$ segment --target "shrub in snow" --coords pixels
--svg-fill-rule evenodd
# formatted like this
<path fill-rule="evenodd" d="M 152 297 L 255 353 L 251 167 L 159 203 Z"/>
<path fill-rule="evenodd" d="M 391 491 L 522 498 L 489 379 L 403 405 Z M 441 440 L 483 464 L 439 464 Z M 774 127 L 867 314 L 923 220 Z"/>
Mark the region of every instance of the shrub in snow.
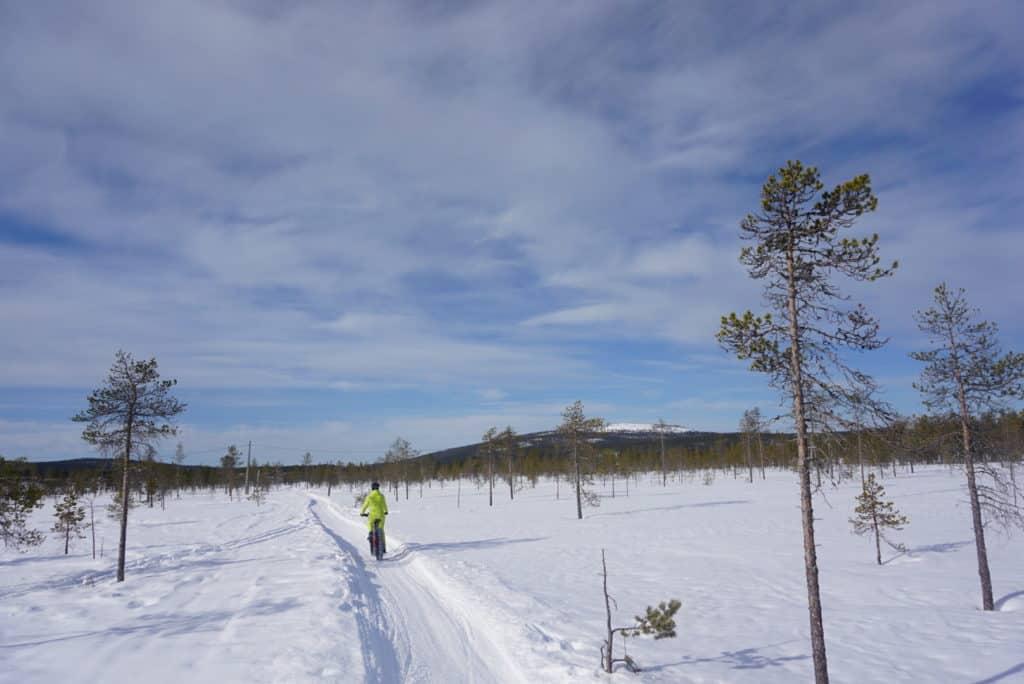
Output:
<path fill-rule="evenodd" d="M 657 608 L 648 605 L 645 616 L 635 616 L 633 625 L 625 627 L 612 627 L 611 603 L 616 603 L 607 591 L 607 570 L 604 551 L 602 548 L 602 566 L 603 588 L 606 611 L 606 638 L 601 647 L 602 668 L 609 673 L 613 672 L 616 663 L 622 663 L 633 673 L 639 672 L 641 668 L 625 651 L 625 639 L 628 637 L 650 635 L 656 640 L 676 637 L 674 616 L 682 604 L 674 598 L 667 602 L 661 602 Z M 623 636 L 623 658 L 615 658 L 613 654 L 614 637 L 617 632 Z"/>

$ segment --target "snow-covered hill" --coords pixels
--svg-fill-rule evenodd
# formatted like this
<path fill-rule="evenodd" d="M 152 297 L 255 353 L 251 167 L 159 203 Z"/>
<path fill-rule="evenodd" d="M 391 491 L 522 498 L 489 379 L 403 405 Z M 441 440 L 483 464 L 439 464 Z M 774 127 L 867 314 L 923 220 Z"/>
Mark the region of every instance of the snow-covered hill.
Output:
<path fill-rule="evenodd" d="M 617 422 L 606 424 L 604 431 L 612 433 L 629 433 L 660 434 L 661 430 L 658 424 L 644 423 Z M 665 434 L 679 434 L 693 431 L 692 429 L 679 425 L 675 425 L 667 424 L 663 429 Z"/>
<path fill-rule="evenodd" d="M 512 502 L 503 489 L 489 508 L 486 489 L 435 483 L 418 498 L 390 500 L 388 559 L 379 564 L 368 557 L 363 522 L 353 507 L 353 491 L 275 490 L 264 507 L 207 494 L 168 500 L 168 510 L 141 508 L 132 511 L 127 582 L 112 582 L 116 524 L 105 517 L 96 520 L 106 556 L 94 562 L 83 539 L 66 558 L 56 539 L 24 555 L 0 550 L 0 682 L 192 682 L 609 682 L 598 666 L 604 623 L 600 570 L 600 549 L 607 549 L 609 589 L 618 603 L 613 623 L 623 626 L 648 605 L 675 597 L 682 601 L 675 640 L 630 639 L 629 652 L 645 669 L 639 676 L 615 675 L 631 682 L 804 682 L 812 679 L 795 475 L 770 471 L 768 480 L 749 482 L 720 474 L 707 486 L 700 475 L 662 488 L 656 478 L 601 483 L 602 504 L 577 521 L 567 486 L 548 482 L 520 491 Z M 873 544 L 851 534 L 848 521 L 859 485 L 855 481 L 827 491 L 816 507 L 825 631 L 833 682 L 1010 682 L 1023 676 L 1020 646 L 1024 640 L 1024 537 L 990 536 L 989 549 L 998 611 L 981 612 L 969 513 L 964 507 L 959 475 L 936 468 L 884 480 L 887 492 L 911 523 L 894 537 L 908 552 L 885 551 L 885 566 L 875 565 Z M 49 527 L 49 510 L 36 513 L 37 527 Z"/>

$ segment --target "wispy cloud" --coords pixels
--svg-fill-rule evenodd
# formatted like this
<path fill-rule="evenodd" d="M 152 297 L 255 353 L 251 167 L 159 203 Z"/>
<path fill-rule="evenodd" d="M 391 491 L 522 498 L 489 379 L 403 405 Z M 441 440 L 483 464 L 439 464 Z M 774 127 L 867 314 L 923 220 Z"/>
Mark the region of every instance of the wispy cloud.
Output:
<path fill-rule="evenodd" d="M 85 4 L 15 3 L 0 9 L 0 316 L 0 387 L 88 387 L 98 382 L 117 347 L 158 357 L 167 372 L 194 387 L 331 388 L 354 392 L 399 387 L 436 397 L 465 393 L 464 415 L 507 396 L 567 394 L 622 407 L 605 387 L 636 359 L 688 365 L 699 355 L 715 355 L 713 336 L 720 314 L 758 304 L 758 291 L 736 262 L 738 220 L 755 206 L 763 177 L 791 156 L 820 164 L 829 183 L 869 170 L 882 201 L 862 229 L 881 233 L 883 255 L 903 261 L 898 277 L 861 292 L 895 338 L 913 333 L 911 315 L 941 278 L 963 287 L 1020 347 L 1024 288 L 1014 286 L 1021 243 L 1024 60 L 1013 1 L 986 3 L 983 8 L 919 2 L 730 7 L 653 3 L 483 3 L 407 6 L 184 2 L 131 5 L 102 0 Z M 743 387 L 739 374 L 724 372 L 712 381 L 699 361 L 691 391 Z"/>

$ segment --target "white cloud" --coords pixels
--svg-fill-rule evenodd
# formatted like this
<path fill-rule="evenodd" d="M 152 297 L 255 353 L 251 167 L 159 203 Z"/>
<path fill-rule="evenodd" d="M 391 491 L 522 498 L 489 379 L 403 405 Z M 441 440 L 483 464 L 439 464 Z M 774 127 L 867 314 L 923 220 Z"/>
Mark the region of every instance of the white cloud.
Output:
<path fill-rule="evenodd" d="M 478 391 L 478 393 L 481 398 L 486 401 L 493 402 L 500 401 L 504 399 L 508 396 L 506 392 L 496 388 L 489 388 Z"/>
<path fill-rule="evenodd" d="M 586 344 L 614 339 L 654 341 L 710 352 L 720 314 L 759 305 L 758 290 L 736 263 L 738 220 L 756 206 L 762 177 L 793 155 L 821 165 L 828 183 L 870 170 L 880 193 L 880 210 L 861 224 L 882 234 L 882 252 L 905 263 L 898 277 L 860 293 L 902 335 L 938 278 L 961 286 L 1018 341 L 1023 289 L 1006 286 L 1016 282 L 1024 132 L 1017 109 L 992 116 L 971 89 L 1003 78 L 1007 92 L 1020 91 L 1021 54 L 1012 2 L 993 2 L 980 9 L 920 2 L 748 8 L 742 13 L 680 4 L 485 3 L 428 12 L 423 6 L 261 5 L 189 1 L 131 6 L 103 0 L 69 7 L 24 2 L 4 8 L 0 31 L 0 212 L 0 222 L 12 217 L 49 232 L 26 246 L 0 243 L 0 386 L 93 386 L 118 347 L 159 358 L 166 371 L 193 386 L 331 387 L 354 391 L 387 384 L 444 393 L 451 387 L 552 390 L 608 374 Z"/>

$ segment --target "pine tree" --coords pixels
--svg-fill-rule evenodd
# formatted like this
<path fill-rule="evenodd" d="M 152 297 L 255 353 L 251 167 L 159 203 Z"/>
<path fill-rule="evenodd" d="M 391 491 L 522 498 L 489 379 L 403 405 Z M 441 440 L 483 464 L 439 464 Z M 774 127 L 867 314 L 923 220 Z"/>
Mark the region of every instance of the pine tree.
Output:
<path fill-rule="evenodd" d="M 518 452 L 518 436 L 513 428 L 509 425 L 498 436 L 500 447 L 503 453 L 507 470 L 507 483 L 509 487 L 510 500 L 514 500 L 516 479 L 515 468 L 515 464 Z"/>
<path fill-rule="evenodd" d="M 184 448 L 182 443 L 178 442 L 176 446 L 175 453 L 173 460 L 175 467 L 175 480 L 176 498 L 180 499 L 182 484 L 182 466 L 186 458 Z"/>
<path fill-rule="evenodd" d="M 410 442 L 398 436 L 388 449 L 383 459 L 385 468 L 393 481 L 396 500 L 399 493 L 399 481 L 404 481 L 407 501 L 409 497 L 409 464 L 419 453 L 412 448 Z"/>
<path fill-rule="evenodd" d="M 754 407 L 753 409 L 745 410 L 738 427 L 743 435 L 744 449 L 750 482 L 753 483 L 752 443 L 756 437 L 758 442 L 760 459 L 760 469 L 763 480 L 766 476 L 765 472 L 763 448 L 760 433 L 762 426 L 762 419 L 759 407 Z"/>
<path fill-rule="evenodd" d="M 235 487 L 235 483 L 236 469 L 240 460 L 240 452 L 235 445 L 229 445 L 227 453 L 221 457 L 220 462 L 223 474 L 226 491 L 229 495 L 229 499 L 233 499 L 233 494 Z"/>
<path fill-rule="evenodd" d="M 44 538 L 41 532 L 28 527 L 28 516 L 34 509 L 42 506 L 43 489 L 34 481 L 22 459 L 8 461 L 0 456 L 0 535 L 3 539 L 5 548 L 10 547 L 17 549 L 40 544 Z"/>
<path fill-rule="evenodd" d="M 498 436 L 498 432 L 496 427 L 490 427 L 484 434 L 478 452 L 484 459 L 487 469 L 488 495 L 488 502 L 489 506 L 493 506 L 493 499 L 495 460 L 495 455 L 498 448 L 497 442 Z"/>
<path fill-rule="evenodd" d="M 973 310 L 968 305 L 964 290 L 951 291 L 944 282 L 934 290 L 934 307 L 917 313 L 918 329 L 929 335 L 932 348 L 927 351 L 911 353 L 911 357 L 926 364 L 919 383 L 914 383 L 930 410 L 947 412 L 955 416 L 960 428 L 960 440 L 971 508 L 979 576 L 984 610 L 995 610 L 982 509 L 987 508 L 990 515 L 1006 525 L 1013 523 L 1024 526 L 1024 517 L 1013 497 L 1017 488 L 1015 478 L 1005 482 L 995 468 L 987 469 L 994 485 L 983 489 L 978 483 L 977 472 L 980 466 L 976 461 L 976 421 L 985 410 L 998 410 L 1007 399 L 1024 398 L 1024 354 L 1010 352 L 1003 354 L 997 340 L 998 326 L 990 321 L 973 322 Z"/>
<path fill-rule="evenodd" d="M 667 469 L 665 445 L 665 435 L 668 430 L 668 425 L 663 418 L 659 418 L 658 422 L 652 426 L 659 436 L 660 448 L 660 465 L 663 487 L 667 486 Z"/>
<path fill-rule="evenodd" d="M 130 353 L 118 350 L 104 386 L 93 391 L 88 398 L 89 408 L 75 415 L 71 420 L 88 423 L 82 435 L 85 441 L 95 446 L 103 453 L 121 453 L 121 518 L 117 575 L 117 581 L 124 581 L 130 484 L 131 457 L 152 453 L 155 441 L 177 434 L 171 421 L 186 409 L 186 405 L 170 395 L 170 389 L 176 385 L 176 380 L 161 380 L 156 359 L 136 362 Z"/>
<path fill-rule="evenodd" d="M 880 268 L 876 235 L 862 239 L 839 237 L 839 229 L 849 229 L 862 214 L 876 210 L 877 202 L 867 175 L 861 175 L 826 192 L 817 169 L 791 160 L 764 184 L 761 195 L 761 212 L 748 215 L 741 223 L 741 238 L 754 244 L 741 250 L 740 259 L 752 278 L 765 281 L 763 296 L 772 311 L 758 317 L 748 310 L 741 317 L 733 313 L 723 317 L 717 338 L 722 347 L 744 360 L 751 360 L 751 370 L 768 374 L 771 384 L 791 402 L 796 439 L 805 567 L 814 672 L 817 684 L 829 682 L 820 595 L 810 473 L 813 457 L 809 438 L 814 429 L 838 417 L 850 406 L 850 398 L 868 377 L 846 364 L 844 350 L 873 350 L 885 344 L 878 336 L 878 325 L 863 306 L 845 306 L 847 299 L 833 281 L 837 273 L 855 281 L 873 281 L 891 274 L 896 265 Z"/>
<path fill-rule="evenodd" d="M 600 418 L 587 418 L 584 414 L 582 401 L 576 401 L 562 412 L 563 421 L 558 429 L 567 443 L 572 455 L 572 459 L 578 519 L 582 519 L 582 509 L 584 501 L 589 505 L 597 505 L 599 500 L 594 494 L 586 490 L 585 486 L 589 483 L 589 473 L 584 473 L 582 466 L 582 460 L 594 449 L 586 437 L 604 427 L 604 420 Z"/>
<path fill-rule="evenodd" d="M 899 530 L 909 522 L 907 518 L 901 515 L 892 502 L 886 501 L 884 487 L 876 481 L 874 474 L 869 474 L 863 482 L 862 493 L 856 497 L 858 504 L 855 510 L 856 517 L 850 519 L 855 534 L 862 535 L 869 532 L 873 533 L 876 547 L 876 562 L 881 565 L 880 539 L 883 535 L 883 530 L 889 528 Z"/>
<path fill-rule="evenodd" d="M 63 534 L 65 543 L 65 556 L 69 551 L 70 539 L 74 536 L 78 538 L 84 538 L 83 523 L 86 513 L 84 506 L 81 502 L 81 495 L 77 488 L 72 486 L 66 490 L 63 500 L 55 504 L 55 521 L 52 531 Z"/>
<path fill-rule="evenodd" d="M 302 458 L 302 467 L 303 477 L 306 482 L 307 488 L 310 486 L 311 479 L 311 475 L 310 473 L 313 462 L 313 458 L 310 452 L 306 451 Z"/>

